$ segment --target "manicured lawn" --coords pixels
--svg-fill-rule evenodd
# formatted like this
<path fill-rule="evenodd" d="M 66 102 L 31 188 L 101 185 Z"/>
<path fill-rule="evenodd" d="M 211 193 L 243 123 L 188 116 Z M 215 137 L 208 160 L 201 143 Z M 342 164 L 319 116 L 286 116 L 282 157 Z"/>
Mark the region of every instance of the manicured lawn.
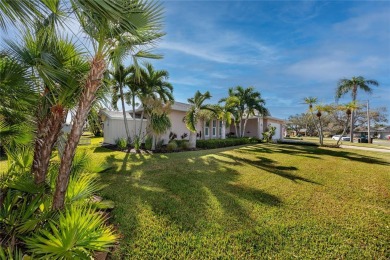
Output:
<path fill-rule="evenodd" d="M 226 258 L 232 259 L 265 258 L 290 259 L 294 258 L 333 259 L 337 258 L 354 259 L 385 259 L 390 257 L 390 159 L 388 154 L 362 151 L 272 144 L 260 144 L 232 149 L 224 149 L 179 153 L 147 155 L 134 155 L 110 151 L 96 146 L 92 147 L 94 162 L 100 162 L 110 169 L 100 174 L 103 182 L 107 184 L 102 195 L 116 202 L 112 220 L 117 226 L 122 235 L 120 244 L 113 257 L 119 259 L 183 259 Z"/>
<path fill-rule="evenodd" d="M 356 141 L 353 143 L 352 143 L 348 141 L 343 141 L 339 143 L 342 145 L 354 146 L 363 147 L 374 148 L 390 150 L 390 140 L 386 140 L 374 139 L 374 143 L 370 144 L 366 143 L 359 143 Z M 312 142 L 319 143 L 319 138 L 317 137 L 302 137 L 303 140 Z M 324 143 L 327 144 L 336 144 L 338 140 L 334 140 L 330 138 L 324 138 Z"/>

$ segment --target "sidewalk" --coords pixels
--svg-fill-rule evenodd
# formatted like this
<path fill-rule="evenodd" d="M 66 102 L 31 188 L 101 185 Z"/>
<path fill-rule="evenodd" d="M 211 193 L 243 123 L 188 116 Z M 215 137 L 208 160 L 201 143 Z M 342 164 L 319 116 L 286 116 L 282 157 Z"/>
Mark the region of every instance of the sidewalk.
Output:
<path fill-rule="evenodd" d="M 388 149 L 372 148 L 367 147 L 353 146 L 344 145 L 340 145 L 340 148 L 353 149 L 363 150 L 370 151 L 382 152 L 386 153 L 390 153 L 390 150 Z"/>

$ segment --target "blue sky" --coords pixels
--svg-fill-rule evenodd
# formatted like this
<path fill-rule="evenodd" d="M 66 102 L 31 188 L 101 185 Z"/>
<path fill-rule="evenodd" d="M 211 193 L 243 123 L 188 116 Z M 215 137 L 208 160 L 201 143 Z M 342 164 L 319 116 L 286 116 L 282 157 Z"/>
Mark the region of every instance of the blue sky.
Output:
<path fill-rule="evenodd" d="M 334 103 L 334 93 L 338 80 L 345 77 L 359 76 L 380 81 L 380 85 L 372 95 L 358 92 L 358 100 L 370 100 L 371 107 L 386 106 L 390 109 L 390 1 L 166 1 L 162 3 L 166 11 L 165 28 L 166 35 L 158 45 L 156 52 L 163 54 L 165 59 L 152 62 L 156 68 L 169 70 L 170 80 L 174 87 L 174 95 L 177 101 L 184 102 L 198 90 L 202 92 L 210 91 L 213 97 L 211 102 L 216 102 L 227 94 L 228 88 L 240 85 L 244 87 L 253 86 L 261 93 L 273 116 L 285 119 L 290 115 L 307 111 L 302 101 L 305 96 L 316 96 L 323 103 Z M 348 95 L 339 102 L 348 102 L 352 98 Z"/>

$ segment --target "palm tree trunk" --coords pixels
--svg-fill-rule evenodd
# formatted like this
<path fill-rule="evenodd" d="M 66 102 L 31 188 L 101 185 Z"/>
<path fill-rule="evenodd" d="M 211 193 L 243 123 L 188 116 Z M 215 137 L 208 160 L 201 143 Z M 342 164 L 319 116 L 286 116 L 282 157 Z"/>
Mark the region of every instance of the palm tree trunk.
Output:
<path fill-rule="evenodd" d="M 46 117 L 38 121 L 37 137 L 35 140 L 33 160 L 31 171 L 34 176 L 35 184 L 40 185 L 44 183 L 46 179 L 52 151 L 56 142 L 60 135 L 63 124 L 66 120 L 67 110 L 60 105 L 56 105 L 51 108 L 50 114 Z"/>
<path fill-rule="evenodd" d="M 354 115 L 355 111 L 352 111 L 351 115 L 350 118 L 351 116 L 350 127 L 350 142 L 353 143 L 353 137 L 354 121 Z"/>
<path fill-rule="evenodd" d="M 223 119 L 222 122 L 221 135 L 221 139 L 226 139 L 226 129 L 225 122 Z"/>
<path fill-rule="evenodd" d="M 134 125 L 134 137 L 135 137 L 137 133 L 136 121 L 135 114 L 135 97 L 133 92 L 132 101 L 132 111 L 133 109 L 132 113 Z M 136 138 L 132 138 L 134 139 Z"/>
<path fill-rule="evenodd" d="M 156 135 L 154 134 L 152 134 L 152 145 L 151 149 L 153 152 L 156 148 Z"/>
<path fill-rule="evenodd" d="M 322 122 L 320 118 L 319 119 L 319 131 L 320 145 L 323 146 L 323 137 L 322 126 Z"/>
<path fill-rule="evenodd" d="M 349 118 L 351 117 L 347 116 L 347 120 L 342 133 L 338 140 L 336 144 L 338 147 L 339 143 L 346 132 L 347 128 L 348 128 L 349 120 Z"/>
<path fill-rule="evenodd" d="M 248 114 L 244 121 L 244 123 L 242 131 L 242 137 L 246 136 L 245 135 L 245 131 L 247 123 L 249 116 L 249 114 Z"/>
<path fill-rule="evenodd" d="M 141 113 L 141 117 L 140 120 L 141 118 L 139 133 L 139 137 L 141 137 L 143 122 L 144 112 L 144 108 Z M 141 141 L 142 142 L 144 137 L 145 136 L 142 136 Z"/>
<path fill-rule="evenodd" d="M 123 91 L 123 87 L 121 86 L 119 86 L 121 98 L 122 109 L 124 120 L 124 124 L 127 137 L 127 141 L 131 140 L 130 139 L 130 134 L 128 125 L 126 112 L 125 109 L 124 95 Z"/>
<path fill-rule="evenodd" d="M 91 62 L 91 68 L 79 101 L 75 119 L 73 123 L 72 128 L 67 141 L 61 161 L 54 194 L 52 209 L 57 210 L 62 209 L 64 206 L 66 193 L 68 186 L 72 164 L 76 149 L 80 139 L 85 121 L 95 99 L 97 90 L 100 88 L 102 81 L 103 75 L 106 69 L 106 64 L 103 55 L 96 55 Z"/>
<path fill-rule="evenodd" d="M 190 131 L 189 140 L 189 148 L 194 149 L 196 148 L 196 137 L 197 133 L 196 131 L 194 132 Z"/>
<path fill-rule="evenodd" d="M 234 121 L 235 133 L 236 137 L 239 137 L 239 135 L 236 121 Z"/>

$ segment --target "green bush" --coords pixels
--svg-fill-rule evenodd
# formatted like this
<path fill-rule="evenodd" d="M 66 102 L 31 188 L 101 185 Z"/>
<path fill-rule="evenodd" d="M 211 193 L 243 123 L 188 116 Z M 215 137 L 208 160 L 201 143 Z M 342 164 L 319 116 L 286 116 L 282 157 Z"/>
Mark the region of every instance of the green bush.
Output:
<path fill-rule="evenodd" d="M 254 138 L 228 138 L 226 139 L 218 139 L 202 140 L 198 140 L 197 143 L 197 148 L 208 149 L 220 148 L 225 147 L 240 145 L 255 143 L 257 143 L 262 142 L 258 139 Z"/>
<path fill-rule="evenodd" d="M 173 151 L 177 150 L 178 146 L 176 142 L 174 141 L 172 141 L 168 143 L 167 146 L 167 151 Z"/>
<path fill-rule="evenodd" d="M 186 150 L 190 149 L 189 148 L 189 143 L 190 142 L 183 140 L 180 145 L 181 149 Z"/>
<path fill-rule="evenodd" d="M 150 150 L 152 149 L 152 145 L 153 139 L 151 136 L 148 136 L 145 141 L 145 148 L 146 150 Z"/>
<path fill-rule="evenodd" d="M 121 149 L 125 149 L 127 146 L 127 142 L 126 138 L 119 138 L 115 140 L 115 143 L 117 147 Z"/>

